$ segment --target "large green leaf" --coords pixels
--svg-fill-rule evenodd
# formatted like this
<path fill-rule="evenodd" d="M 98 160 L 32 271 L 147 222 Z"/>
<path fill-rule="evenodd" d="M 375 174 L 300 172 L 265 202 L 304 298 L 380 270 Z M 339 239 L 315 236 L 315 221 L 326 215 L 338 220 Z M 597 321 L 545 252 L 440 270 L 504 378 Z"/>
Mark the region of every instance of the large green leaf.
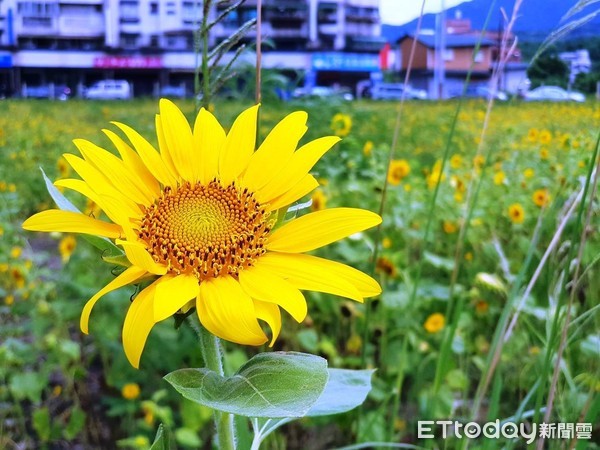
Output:
<path fill-rule="evenodd" d="M 150 448 L 150 450 L 174 450 L 175 448 L 171 434 L 167 429 L 166 430 L 164 426 L 161 422 L 157 431 L 154 442 Z"/>
<path fill-rule="evenodd" d="M 337 414 L 349 411 L 355 408 L 363 403 L 371 389 L 371 377 L 375 370 L 359 370 L 337 369 L 329 369 L 329 379 L 325 388 L 318 400 L 310 409 L 306 415 L 310 417 Z"/>
<path fill-rule="evenodd" d="M 164 377 L 177 391 L 190 400 L 223 412 L 250 417 L 272 418 L 287 417 L 303 417 L 317 401 L 323 392 L 328 380 L 327 361 L 321 357 L 297 352 L 273 352 L 256 355 L 240 368 L 236 374 L 230 377 L 224 377 L 208 369 L 182 369 L 171 373 Z"/>

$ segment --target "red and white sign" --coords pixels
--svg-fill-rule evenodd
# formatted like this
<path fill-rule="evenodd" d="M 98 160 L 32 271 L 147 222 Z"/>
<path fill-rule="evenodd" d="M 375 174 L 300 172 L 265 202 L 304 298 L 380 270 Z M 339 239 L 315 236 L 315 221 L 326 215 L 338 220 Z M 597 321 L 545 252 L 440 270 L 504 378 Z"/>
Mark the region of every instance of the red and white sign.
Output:
<path fill-rule="evenodd" d="M 93 64 L 94 68 L 119 69 L 154 69 L 163 68 L 162 57 L 158 56 L 103 56 L 94 58 Z"/>

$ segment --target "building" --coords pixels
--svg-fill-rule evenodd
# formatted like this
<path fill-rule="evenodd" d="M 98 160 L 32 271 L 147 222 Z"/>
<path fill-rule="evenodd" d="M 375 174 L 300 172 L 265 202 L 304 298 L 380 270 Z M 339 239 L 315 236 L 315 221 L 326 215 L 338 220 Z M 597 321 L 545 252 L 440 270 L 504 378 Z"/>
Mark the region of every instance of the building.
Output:
<path fill-rule="evenodd" d="M 488 39 L 476 37 L 469 35 L 445 35 L 443 48 L 434 35 L 405 36 L 399 40 L 400 62 L 400 71 L 405 73 L 408 68 L 412 45 L 416 40 L 415 49 L 410 78 L 412 87 L 426 90 L 431 98 L 442 98 L 459 95 L 462 91 L 467 74 L 471 71 L 471 79 L 473 83 L 489 82 L 493 67 L 492 50 L 494 42 Z M 443 63 L 444 81 L 443 86 L 437 78 L 439 67 Z M 478 42 L 480 46 L 476 52 Z"/>
<path fill-rule="evenodd" d="M 0 0 L 0 89 L 10 94 L 21 92 L 23 85 L 38 86 L 50 83 L 67 85 L 74 89 L 100 79 L 126 79 L 132 82 L 136 95 L 151 95 L 158 86 L 185 84 L 191 93 L 193 83 L 193 74 L 197 59 L 194 47 L 195 34 L 202 16 L 202 2 L 198 0 Z M 352 85 L 358 80 L 369 77 L 369 72 L 378 70 L 378 52 L 383 45 L 380 35 L 378 0 L 262 0 L 262 35 L 272 44 L 263 48 L 263 67 L 308 72 L 311 82 L 329 84 L 335 82 Z M 243 5 L 228 13 L 222 21 L 211 29 L 209 42 L 212 47 L 232 35 L 239 26 L 257 15 L 256 0 L 247 0 Z M 209 12 L 211 20 L 221 15 L 232 2 L 221 2 Z M 245 39 L 251 42 L 257 37 L 253 28 Z"/>
<path fill-rule="evenodd" d="M 587 74 L 591 71 L 592 65 L 589 52 L 587 49 L 582 49 L 571 52 L 565 52 L 559 53 L 558 57 L 569 67 L 569 86 L 572 86 L 577 76 L 581 73 Z"/>

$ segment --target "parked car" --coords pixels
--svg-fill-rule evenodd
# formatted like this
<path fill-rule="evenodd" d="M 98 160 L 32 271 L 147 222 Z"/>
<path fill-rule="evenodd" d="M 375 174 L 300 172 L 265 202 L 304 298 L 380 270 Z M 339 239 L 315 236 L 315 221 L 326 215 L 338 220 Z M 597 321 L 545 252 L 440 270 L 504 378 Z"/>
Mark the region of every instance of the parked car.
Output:
<path fill-rule="evenodd" d="M 22 96 L 26 98 L 51 99 L 57 99 L 63 101 L 67 100 L 71 94 L 71 90 L 68 86 L 64 85 L 60 85 L 48 84 L 50 85 L 30 86 L 25 86 L 23 89 Z"/>
<path fill-rule="evenodd" d="M 175 86 L 167 85 L 160 88 L 160 97 L 175 98 L 186 98 L 186 89 L 185 85 Z"/>
<path fill-rule="evenodd" d="M 91 99 L 117 99 L 124 100 L 132 98 L 132 92 L 130 84 L 125 80 L 103 80 L 95 83 L 84 91 L 84 98 Z"/>
<path fill-rule="evenodd" d="M 541 86 L 525 93 L 524 98 L 525 101 L 566 101 L 585 102 L 585 97 L 582 93 L 574 91 L 569 91 L 557 86 Z"/>
<path fill-rule="evenodd" d="M 477 85 L 469 85 L 466 90 L 464 97 L 471 98 L 479 98 L 488 99 L 491 97 L 499 101 L 508 101 L 508 95 L 504 92 L 498 90 L 494 91 L 487 86 Z"/>
<path fill-rule="evenodd" d="M 342 87 L 338 88 L 323 86 L 314 86 L 311 88 L 304 88 L 306 87 L 297 88 L 293 91 L 292 98 L 339 98 L 343 100 L 350 101 L 354 99 L 353 95 L 348 88 L 344 88 Z"/>
<path fill-rule="evenodd" d="M 427 92 L 425 90 L 415 89 L 402 83 L 376 83 L 370 90 L 371 98 L 377 100 L 401 100 L 403 97 L 408 100 L 413 99 L 424 100 L 428 98 Z"/>

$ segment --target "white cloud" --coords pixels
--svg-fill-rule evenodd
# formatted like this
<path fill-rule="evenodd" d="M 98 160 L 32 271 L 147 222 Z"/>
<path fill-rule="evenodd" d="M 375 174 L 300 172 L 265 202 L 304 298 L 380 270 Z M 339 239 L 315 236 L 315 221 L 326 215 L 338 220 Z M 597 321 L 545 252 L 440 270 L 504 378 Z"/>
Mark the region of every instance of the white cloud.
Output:
<path fill-rule="evenodd" d="M 419 16 L 423 0 L 380 0 L 380 14 L 382 23 L 397 25 L 401 25 L 411 21 Z M 471 0 L 425 0 L 425 4 L 424 13 L 436 13 L 440 11 L 443 2 L 446 9 Z"/>

